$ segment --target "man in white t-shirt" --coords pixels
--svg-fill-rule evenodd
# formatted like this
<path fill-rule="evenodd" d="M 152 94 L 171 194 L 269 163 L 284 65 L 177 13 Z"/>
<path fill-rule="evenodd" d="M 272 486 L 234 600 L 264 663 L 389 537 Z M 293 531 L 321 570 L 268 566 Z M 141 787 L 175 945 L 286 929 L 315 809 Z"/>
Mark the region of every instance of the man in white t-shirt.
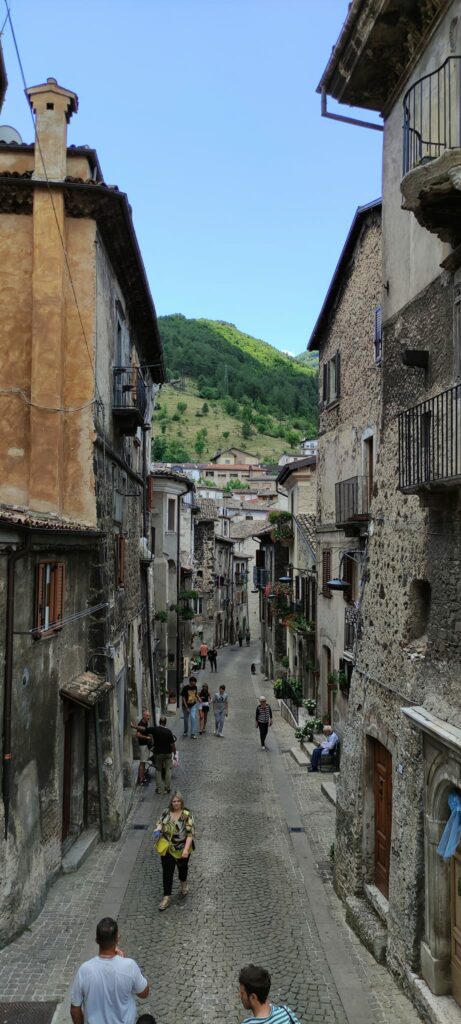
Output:
<path fill-rule="evenodd" d="M 71 1006 L 70 1011 L 73 1024 L 135 1024 L 136 1016 L 136 1004 L 134 996 L 143 999 L 149 995 L 149 986 L 139 967 L 134 960 L 126 957 L 118 947 L 118 923 L 111 918 L 105 917 L 97 924 L 96 941 L 99 947 L 99 954 L 81 965 L 76 974 L 71 989 Z"/>

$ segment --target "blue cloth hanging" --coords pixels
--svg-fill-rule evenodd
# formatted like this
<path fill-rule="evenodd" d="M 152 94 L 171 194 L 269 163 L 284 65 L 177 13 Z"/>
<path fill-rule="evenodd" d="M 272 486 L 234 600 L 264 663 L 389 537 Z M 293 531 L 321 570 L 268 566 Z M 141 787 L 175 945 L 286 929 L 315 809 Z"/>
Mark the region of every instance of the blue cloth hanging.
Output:
<path fill-rule="evenodd" d="M 448 797 L 448 803 L 451 813 L 443 832 L 436 851 L 446 860 L 453 856 L 461 840 L 461 794 L 457 791 L 452 791 Z"/>

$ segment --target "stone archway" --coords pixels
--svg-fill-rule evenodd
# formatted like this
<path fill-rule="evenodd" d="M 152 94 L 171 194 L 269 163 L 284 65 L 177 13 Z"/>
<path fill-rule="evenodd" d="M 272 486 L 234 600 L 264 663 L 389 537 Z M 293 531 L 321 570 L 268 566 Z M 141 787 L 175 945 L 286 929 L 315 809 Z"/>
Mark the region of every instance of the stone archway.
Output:
<path fill-rule="evenodd" d="M 445 862 L 436 850 L 449 815 L 448 796 L 453 789 L 461 790 L 461 764 L 452 756 L 447 756 L 447 751 L 434 750 L 431 743 L 426 741 L 426 761 L 431 761 L 431 752 L 433 757 L 427 777 L 425 824 L 425 937 L 421 944 L 421 974 L 435 996 L 452 993 L 451 954 L 451 875 L 450 862 Z"/>

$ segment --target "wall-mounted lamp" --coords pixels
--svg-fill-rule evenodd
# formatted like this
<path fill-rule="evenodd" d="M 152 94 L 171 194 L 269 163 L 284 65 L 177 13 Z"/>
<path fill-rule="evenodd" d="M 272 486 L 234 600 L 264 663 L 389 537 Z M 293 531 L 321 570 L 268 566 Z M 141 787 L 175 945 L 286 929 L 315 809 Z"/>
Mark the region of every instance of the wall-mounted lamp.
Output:
<path fill-rule="evenodd" d="M 327 581 L 326 585 L 331 591 L 345 592 L 351 589 L 351 581 L 342 578 L 343 565 L 346 558 L 348 558 L 362 566 L 365 553 L 359 549 L 347 550 L 340 552 L 339 575 Z"/>

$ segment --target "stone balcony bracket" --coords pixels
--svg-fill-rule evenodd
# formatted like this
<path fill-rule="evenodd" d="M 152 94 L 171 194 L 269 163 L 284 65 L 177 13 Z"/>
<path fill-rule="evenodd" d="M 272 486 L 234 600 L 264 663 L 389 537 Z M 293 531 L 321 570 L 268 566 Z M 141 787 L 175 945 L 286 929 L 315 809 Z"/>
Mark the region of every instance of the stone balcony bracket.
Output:
<path fill-rule="evenodd" d="M 413 213 L 420 225 L 438 236 L 441 241 L 448 243 L 454 248 L 461 243 L 461 148 L 446 149 L 438 158 L 428 159 L 412 169 L 405 175 L 401 183 L 401 190 L 403 199 L 402 208 Z"/>

